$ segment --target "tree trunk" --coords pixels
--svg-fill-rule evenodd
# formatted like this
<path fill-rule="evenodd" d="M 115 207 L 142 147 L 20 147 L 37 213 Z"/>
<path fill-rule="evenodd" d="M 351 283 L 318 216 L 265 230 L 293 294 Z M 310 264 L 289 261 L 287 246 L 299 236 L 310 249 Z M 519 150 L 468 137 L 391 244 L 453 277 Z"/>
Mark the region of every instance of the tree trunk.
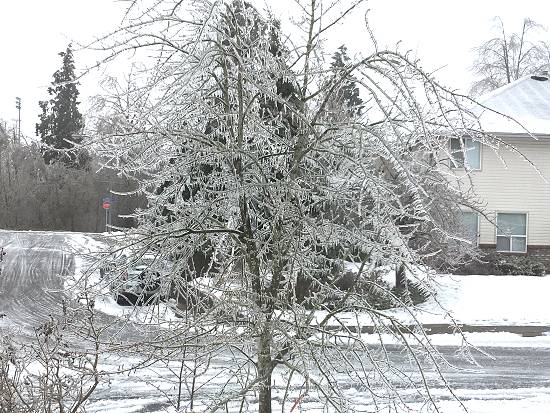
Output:
<path fill-rule="evenodd" d="M 267 320 L 259 339 L 258 348 L 258 362 L 257 364 L 258 374 L 262 379 L 260 383 L 259 398 L 259 413 L 272 413 L 271 402 L 271 379 L 272 375 L 271 354 L 271 331 L 269 327 L 269 321 Z"/>
<path fill-rule="evenodd" d="M 396 269 L 396 276 L 395 280 L 396 288 L 397 290 L 401 290 L 405 288 L 406 278 L 405 271 L 405 267 L 401 263 Z"/>

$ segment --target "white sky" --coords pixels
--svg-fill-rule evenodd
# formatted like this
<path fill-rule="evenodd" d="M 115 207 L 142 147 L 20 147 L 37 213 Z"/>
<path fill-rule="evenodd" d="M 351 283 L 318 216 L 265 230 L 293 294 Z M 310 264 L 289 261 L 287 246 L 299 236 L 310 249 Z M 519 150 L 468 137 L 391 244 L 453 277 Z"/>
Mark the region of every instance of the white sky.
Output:
<path fill-rule="evenodd" d="M 17 117 L 15 106 L 15 96 L 22 98 L 22 130 L 25 135 L 34 136 L 34 129 L 39 113 L 38 101 L 48 99 L 47 88 L 51 81 L 53 73 L 60 67 L 61 61 L 57 53 L 64 50 L 70 41 L 85 43 L 115 27 L 120 20 L 123 3 L 111 0 L 0 0 L 0 118 L 12 125 Z M 411 50 L 424 68 L 431 71 L 440 68 L 437 76 L 444 84 L 465 91 L 473 79 L 468 70 L 474 58 L 471 49 L 494 35 L 494 16 L 502 17 L 508 31 L 519 31 L 523 18 L 528 17 L 550 29 L 550 0 L 369 0 L 366 7 L 370 9 L 369 22 L 375 33 L 380 47 L 387 46 L 392 49 L 397 41 L 401 41 L 401 51 Z M 362 27 L 363 12 L 356 18 L 338 29 L 338 37 L 333 46 L 344 43 L 352 50 L 359 51 L 369 42 Z M 96 73 L 81 80 L 80 92 L 83 112 L 88 97 L 98 91 L 97 82 L 101 73 Z M 262 0 L 280 14 L 283 25 L 287 17 L 282 14 L 289 9 L 285 3 L 290 0 Z M 78 69 L 92 63 L 89 53 L 76 52 L 75 58 Z M 550 33 L 540 33 L 550 41 Z"/>

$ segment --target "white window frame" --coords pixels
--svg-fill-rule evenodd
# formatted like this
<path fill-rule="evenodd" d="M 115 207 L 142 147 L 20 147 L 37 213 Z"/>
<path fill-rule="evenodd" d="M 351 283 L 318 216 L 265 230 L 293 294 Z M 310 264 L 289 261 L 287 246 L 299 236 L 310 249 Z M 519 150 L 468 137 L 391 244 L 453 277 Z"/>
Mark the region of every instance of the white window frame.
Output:
<path fill-rule="evenodd" d="M 480 214 L 474 211 L 464 210 L 462 210 L 461 213 L 464 214 L 468 213 L 469 214 L 474 214 L 476 218 L 476 226 L 475 241 L 475 245 L 478 246 L 479 245 L 480 233 Z"/>
<path fill-rule="evenodd" d="M 529 214 L 527 212 L 517 211 L 497 211 L 496 214 L 495 240 L 495 248 L 497 252 L 523 254 L 527 253 L 528 243 Z M 498 214 L 504 214 L 525 215 L 525 235 L 499 235 L 498 230 Z M 516 251 L 512 250 L 512 242 L 513 238 L 525 238 L 525 250 L 521 251 Z M 509 239 L 510 250 L 500 250 L 497 248 L 498 242 L 498 237 L 505 237 Z"/>
<path fill-rule="evenodd" d="M 471 171 L 480 171 L 482 168 L 482 154 L 483 146 L 480 142 L 468 137 L 464 137 L 460 138 L 456 137 L 449 138 L 449 152 L 451 157 L 450 162 L 452 169 L 465 169 Z M 467 148 L 467 141 L 473 142 L 477 142 L 479 146 L 478 156 L 479 160 L 479 167 L 474 168 L 470 167 L 467 163 L 466 151 L 471 150 Z M 463 142 L 460 148 L 464 148 L 463 153 L 462 151 L 463 159 L 459 162 L 454 155 L 458 151 L 452 148 L 452 140 L 458 141 L 462 140 Z"/>

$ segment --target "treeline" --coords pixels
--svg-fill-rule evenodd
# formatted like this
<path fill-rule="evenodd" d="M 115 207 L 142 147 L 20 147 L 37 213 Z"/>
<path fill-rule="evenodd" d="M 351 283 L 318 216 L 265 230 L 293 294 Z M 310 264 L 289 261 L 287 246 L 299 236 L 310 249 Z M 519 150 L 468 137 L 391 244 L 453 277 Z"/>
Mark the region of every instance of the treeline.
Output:
<path fill-rule="evenodd" d="M 46 164 L 41 153 L 40 147 L 36 144 L 28 146 L 14 144 L 0 136 L 0 228 L 19 230 L 57 230 L 95 232 L 105 231 L 105 212 L 102 206 L 102 198 L 112 191 L 123 192 L 131 189 L 130 183 L 113 172 L 100 169 L 93 159 L 86 169 L 78 169 L 67 167 L 61 162 Z M 111 205 L 112 226 L 128 227 L 133 225 L 133 219 L 120 217 L 132 213 L 136 207 L 144 206 L 146 200 L 136 195 L 130 196 L 116 196 L 116 202 Z"/>

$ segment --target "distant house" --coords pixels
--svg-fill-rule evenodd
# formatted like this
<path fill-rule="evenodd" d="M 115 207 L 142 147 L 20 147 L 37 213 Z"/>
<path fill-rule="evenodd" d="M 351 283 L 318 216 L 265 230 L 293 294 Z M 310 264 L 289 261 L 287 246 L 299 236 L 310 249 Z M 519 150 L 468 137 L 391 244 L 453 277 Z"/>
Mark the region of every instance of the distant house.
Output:
<path fill-rule="evenodd" d="M 465 212 L 465 220 L 473 233 L 477 233 L 480 247 L 507 253 L 536 255 L 550 270 L 550 81 L 547 74 L 541 76 L 527 76 L 481 97 L 478 102 L 502 115 L 484 109 L 480 116 L 482 128 L 499 138 L 498 149 L 489 148 L 469 139 L 462 142 L 452 138 L 450 145 L 457 163 L 469 167 L 474 191 L 484 204 L 489 219 L 472 212 Z M 465 152 L 456 150 L 462 145 L 466 148 Z"/>

